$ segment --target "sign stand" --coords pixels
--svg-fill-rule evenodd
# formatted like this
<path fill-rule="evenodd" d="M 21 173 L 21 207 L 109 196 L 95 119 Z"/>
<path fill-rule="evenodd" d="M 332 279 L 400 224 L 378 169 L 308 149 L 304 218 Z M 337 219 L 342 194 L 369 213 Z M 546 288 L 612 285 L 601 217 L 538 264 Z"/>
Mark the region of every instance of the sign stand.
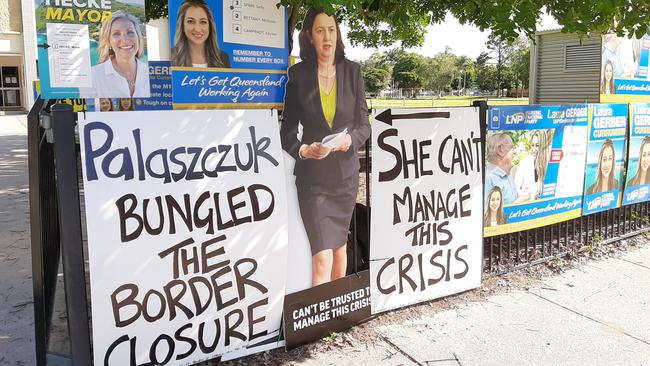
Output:
<path fill-rule="evenodd" d="M 76 152 L 74 137 L 75 116 L 71 106 L 59 104 L 51 106 L 49 113 L 43 100 L 39 99 L 30 112 L 28 118 L 28 131 L 31 234 L 35 327 L 36 360 L 38 366 L 49 364 L 62 365 L 91 365 L 91 349 L 81 224 Z M 58 269 L 59 255 L 63 261 L 63 268 L 68 328 L 69 332 L 71 355 L 59 355 L 47 351 L 49 341 Z"/>

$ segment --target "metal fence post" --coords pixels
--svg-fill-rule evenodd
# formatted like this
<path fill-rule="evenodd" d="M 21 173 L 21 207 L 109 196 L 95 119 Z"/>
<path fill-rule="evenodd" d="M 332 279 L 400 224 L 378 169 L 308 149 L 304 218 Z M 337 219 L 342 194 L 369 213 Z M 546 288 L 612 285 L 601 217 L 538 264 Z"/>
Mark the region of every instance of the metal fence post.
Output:
<path fill-rule="evenodd" d="M 485 185 L 485 154 L 487 127 L 487 121 L 488 105 L 486 100 L 474 100 L 472 106 L 479 108 L 479 114 L 480 134 L 482 158 L 480 164 L 482 176 L 482 184 Z M 488 270 L 492 270 L 493 260 L 493 249 L 494 239 L 483 238 L 482 243 L 482 257 L 481 261 L 482 269 L 482 273 L 485 272 L 486 265 L 485 262 L 485 256 L 488 255 Z M 481 216 L 484 209 L 481 205 Z M 489 249 L 486 254 L 486 245 Z M 498 267 L 499 261 L 498 260 L 497 265 Z"/>
<path fill-rule="evenodd" d="M 66 299 L 72 359 L 74 365 L 91 365 L 90 333 L 87 302 L 85 272 L 82 239 L 77 164 L 74 129 L 75 123 L 75 116 L 71 105 L 57 104 L 52 107 L 52 124 L 54 140 L 54 149 L 57 179 L 57 189 L 59 201 L 59 211 L 61 247 L 63 261 Z"/>
<path fill-rule="evenodd" d="M 47 277 L 44 264 L 46 259 L 44 242 L 47 235 L 44 228 L 45 205 L 42 199 L 41 184 L 47 177 L 48 170 L 43 167 L 48 162 L 41 162 L 41 156 L 40 143 L 42 135 L 40 129 L 40 115 L 44 105 L 44 101 L 38 98 L 28 114 L 28 162 L 29 184 L 31 246 L 32 262 L 32 282 L 33 286 L 35 345 L 37 366 L 45 366 L 48 343 L 49 326 L 52 312 L 52 300 L 47 295 Z M 58 254 L 55 259 L 58 261 Z"/>

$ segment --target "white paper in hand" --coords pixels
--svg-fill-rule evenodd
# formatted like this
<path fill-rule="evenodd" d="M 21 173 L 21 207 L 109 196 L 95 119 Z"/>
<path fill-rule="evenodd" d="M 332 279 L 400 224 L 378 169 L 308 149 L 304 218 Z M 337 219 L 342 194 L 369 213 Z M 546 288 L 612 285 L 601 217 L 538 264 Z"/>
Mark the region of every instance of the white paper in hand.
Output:
<path fill-rule="evenodd" d="M 338 133 L 333 134 L 325 136 L 321 141 L 322 145 L 328 148 L 333 148 L 338 146 L 342 144 L 345 140 L 345 136 L 346 136 L 348 132 L 347 128 L 345 128 L 345 129 Z"/>

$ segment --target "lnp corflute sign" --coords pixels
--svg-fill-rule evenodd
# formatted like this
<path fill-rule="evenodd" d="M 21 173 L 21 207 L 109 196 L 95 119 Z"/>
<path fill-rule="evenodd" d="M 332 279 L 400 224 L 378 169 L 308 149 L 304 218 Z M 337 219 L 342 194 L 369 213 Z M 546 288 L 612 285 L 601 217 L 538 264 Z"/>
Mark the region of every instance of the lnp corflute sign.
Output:
<path fill-rule="evenodd" d="M 482 157 L 478 107 L 428 110 L 387 110 L 376 116 L 372 126 L 373 132 L 371 219 L 370 272 L 371 310 L 373 314 L 429 300 L 478 287 L 481 281 L 482 239 Z"/>
<path fill-rule="evenodd" d="M 287 267 L 287 202 L 277 117 L 268 111 L 168 111 L 89 113 L 80 122 L 92 303 L 94 365 L 160 364 L 171 365 L 189 365 L 275 340 L 279 337 Z"/>

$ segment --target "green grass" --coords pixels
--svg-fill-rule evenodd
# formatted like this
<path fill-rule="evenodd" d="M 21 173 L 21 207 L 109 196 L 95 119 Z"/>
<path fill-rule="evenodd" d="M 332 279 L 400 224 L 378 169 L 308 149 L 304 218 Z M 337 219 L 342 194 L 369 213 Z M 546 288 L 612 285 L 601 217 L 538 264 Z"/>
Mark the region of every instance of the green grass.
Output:
<path fill-rule="evenodd" d="M 474 97 L 463 97 L 451 96 L 440 99 L 383 99 L 377 98 L 369 99 L 367 100 L 369 108 L 384 108 L 393 107 L 406 108 L 439 107 L 449 107 L 470 106 L 474 100 L 488 100 L 488 105 L 528 105 L 529 103 L 528 98 L 496 98 Z"/>

